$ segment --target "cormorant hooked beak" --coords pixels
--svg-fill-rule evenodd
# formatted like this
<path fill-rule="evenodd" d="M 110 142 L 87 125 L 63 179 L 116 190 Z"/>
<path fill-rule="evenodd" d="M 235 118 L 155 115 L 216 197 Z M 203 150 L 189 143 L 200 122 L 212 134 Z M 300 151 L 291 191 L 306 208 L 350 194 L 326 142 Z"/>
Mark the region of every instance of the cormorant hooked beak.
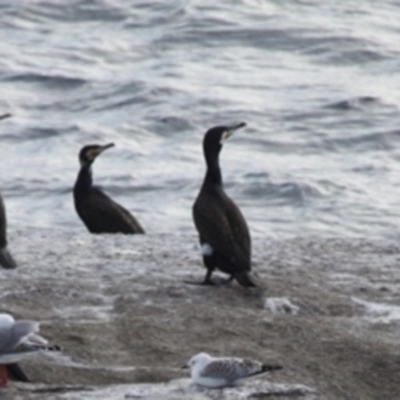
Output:
<path fill-rule="evenodd" d="M 220 143 L 223 144 L 223 142 L 227 139 L 237 130 L 247 125 L 245 122 L 242 122 L 240 123 L 232 126 L 228 126 L 226 130 L 224 132 L 221 137 Z"/>
<path fill-rule="evenodd" d="M 110 143 L 103 146 L 99 146 L 96 148 L 90 149 L 91 153 L 89 156 L 89 157 L 93 162 L 95 158 L 104 151 L 110 148 L 115 146 L 114 143 Z"/>
<path fill-rule="evenodd" d="M 110 143 L 102 146 L 98 145 L 89 145 L 84 147 L 81 151 L 79 155 L 79 158 L 81 166 L 87 166 L 92 164 L 99 154 L 108 149 L 114 146 L 114 143 Z"/>
<path fill-rule="evenodd" d="M 103 146 L 100 146 L 96 153 L 96 156 L 103 152 L 104 151 L 110 148 L 115 146 L 115 144 L 114 143 L 110 143 Z"/>

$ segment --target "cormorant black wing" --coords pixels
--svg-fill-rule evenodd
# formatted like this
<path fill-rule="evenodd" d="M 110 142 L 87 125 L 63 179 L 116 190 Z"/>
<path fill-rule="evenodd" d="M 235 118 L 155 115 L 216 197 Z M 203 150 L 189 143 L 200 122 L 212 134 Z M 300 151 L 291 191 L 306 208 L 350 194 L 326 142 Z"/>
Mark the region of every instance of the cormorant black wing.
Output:
<path fill-rule="evenodd" d="M 0 195 L 0 247 L 5 247 L 7 243 L 6 236 L 6 219 L 5 208 L 3 200 L 1 194 Z"/>
<path fill-rule="evenodd" d="M 17 265 L 7 248 L 6 227 L 7 223 L 6 218 L 6 213 L 4 203 L 0 193 L 0 266 L 1 266 L 7 269 L 12 269 L 17 267 Z"/>
<path fill-rule="evenodd" d="M 193 215 L 196 227 L 199 233 L 201 242 L 209 244 L 213 249 L 221 254 L 225 258 L 231 262 L 233 267 L 238 271 L 249 271 L 251 268 L 250 262 L 251 256 L 251 243 L 249 231 L 245 220 L 239 209 L 225 193 L 222 188 L 214 187 L 213 190 L 202 189 L 193 207 Z"/>
<path fill-rule="evenodd" d="M 79 214 L 89 230 L 93 233 L 144 233 L 143 229 L 139 223 L 131 213 L 123 207 L 114 201 L 99 189 L 93 186 L 90 191 L 90 192 L 79 207 Z"/>

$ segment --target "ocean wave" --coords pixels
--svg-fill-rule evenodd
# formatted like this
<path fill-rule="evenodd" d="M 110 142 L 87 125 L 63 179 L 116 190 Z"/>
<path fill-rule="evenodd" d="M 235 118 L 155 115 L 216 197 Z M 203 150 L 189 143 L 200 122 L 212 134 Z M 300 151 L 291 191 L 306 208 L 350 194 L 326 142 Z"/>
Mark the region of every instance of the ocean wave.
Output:
<path fill-rule="evenodd" d="M 50 88 L 57 88 L 65 90 L 69 89 L 73 90 L 86 84 L 87 82 L 85 79 L 60 75 L 47 75 L 43 73 L 31 72 L 27 72 L 23 73 L 11 74 L 0 79 L 6 82 L 25 83 L 29 83 L 38 84 Z"/>
<path fill-rule="evenodd" d="M 400 100 L 396 91 L 399 45 L 396 39 L 398 10 L 388 1 L 376 8 L 369 4 L 304 2 L 295 0 L 269 2 L 254 0 L 210 2 L 176 0 L 156 1 L 75 0 L 56 2 L 48 0 L 8 1 L 1 3 L 0 30 L 4 38 L 2 59 L 0 63 L 1 113 L 11 112 L 14 117 L 0 124 L 1 153 L 4 189 L 17 182 L 6 202 L 9 210 L 27 209 L 26 213 L 44 215 L 49 224 L 60 226 L 65 220 L 80 227 L 80 219 L 70 217 L 74 211 L 70 192 L 78 171 L 77 151 L 85 144 L 115 142 L 120 151 L 100 156 L 93 167 L 95 180 L 122 204 L 138 204 L 143 210 L 140 216 L 156 225 L 166 217 L 172 229 L 183 232 L 193 230 L 190 208 L 202 182 L 205 168 L 201 141 L 206 130 L 212 126 L 244 120 L 249 125 L 225 145 L 221 155 L 221 165 L 228 193 L 260 221 L 259 232 L 303 234 L 305 219 L 313 234 L 333 233 L 348 235 L 346 228 L 369 235 L 393 236 L 393 215 L 397 216 L 398 192 L 397 168 L 400 149 Z M 26 219 L 17 212 L 13 224 L 25 225 Z M 277 214 L 283 204 L 286 217 L 282 218 Z M 268 214 L 265 203 L 274 210 Z M 27 180 L 19 186 L 21 175 Z M 58 203 L 63 206 L 51 213 Z M 388 9 L 393 18 L 388 20 Z"/>
<path fill-rule="evenodd" d="M 362 96 L 346 100 L 341 100 L 327 105 L 325 108 L 344 111 L 351 110 L 361 110 L 366 108 L 370 106 L 379 105 L 380 101 L 379 97 L 369 96 Z"/>
<path fill-rule="evenodd" d="M 40 1 L 30 2 L 26 3 L 24 7 L 19 7 L 16 5 L 9 7 L 8 12 L 11 15 L 18 18 L 41 21 L 45 20 L 49 22 L 53 21 L 65 23 L 72 22 L 74 23 L 92 21 L 111 22 L 117 22 L 126 19 L 126 7 L 119 7 L 113 2 L 105 0 L 94 0 L 90 1 L 84 0 L 74 0 L 66 2 L 57 2 L 38 0 Z"/>
<path fill-rule="evenodd" d="M 319 188 L 310 184 L 295 182 L 288 182 L 276 183 L 258 180 L 247 184 L 247 188 L 243 191 L 244 195 L 257 199 L 261 198 L 269 203 L 277 205 L 289 204 L 294 205 L 299 204 L 303 204 L 313 198 L 319 198 L 323 196 L 323 192 L 319 190 Z"/>

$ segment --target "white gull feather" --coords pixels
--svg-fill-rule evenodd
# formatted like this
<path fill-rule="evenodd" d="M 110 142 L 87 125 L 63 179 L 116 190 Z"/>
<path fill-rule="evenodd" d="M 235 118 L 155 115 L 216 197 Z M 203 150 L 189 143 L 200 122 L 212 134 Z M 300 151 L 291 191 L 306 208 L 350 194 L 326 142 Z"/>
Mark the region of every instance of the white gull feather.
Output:
<path fill-rule="evenodd" d="M 16 321 L 10 314 L 0 314 L 0 364 L 7 364 L 17 362 L 20 360 L 38 352 L 49 351 L 58 351 L 61 349 L 56 346 L 48 346 L 48 341 L 41 336 L 37 334 L 39 331 L 39 323 L 35 321 L 25 320 L 20 320 Z"/>

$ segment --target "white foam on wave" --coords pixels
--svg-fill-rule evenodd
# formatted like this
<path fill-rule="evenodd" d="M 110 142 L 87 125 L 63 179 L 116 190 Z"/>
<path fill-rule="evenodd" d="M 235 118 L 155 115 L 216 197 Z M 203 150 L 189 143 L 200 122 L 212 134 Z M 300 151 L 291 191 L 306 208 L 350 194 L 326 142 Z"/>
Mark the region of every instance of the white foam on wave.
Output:
<path fill-rule="evenodd" d="M 364 307 L 366 316 L 369 319 L 373 322 L 380 323 L 386 323 L 388 324 L 396 321 L 400 321 L 400 306 L 391 304 L 373 302 L 354 297 L 351 298 L 353 302 Z"/>

